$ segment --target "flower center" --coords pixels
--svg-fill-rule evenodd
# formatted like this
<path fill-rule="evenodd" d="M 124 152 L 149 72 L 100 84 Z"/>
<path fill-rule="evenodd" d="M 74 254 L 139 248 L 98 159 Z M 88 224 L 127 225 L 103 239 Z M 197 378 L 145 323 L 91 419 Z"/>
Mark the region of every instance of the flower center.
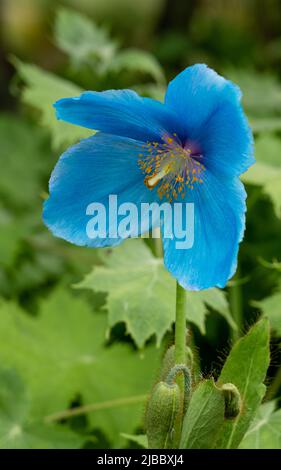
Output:
<path fill-rule="evenodd" d="M 139 154 L 139 158 L 138 163 L 142 171 L 145 175 L 144 182 L 149 189 L 153 189 L 157 185 L 157 192 L 161 200 L 164 196 L 170 202 L 180 196 L 184 199 L 187 189 L 193 189 L 195 184 L 201 184 L 203 181 L 204 165 L 199 161 L 202 160 L 202 155 L 195 149 L 194 145 L 187 143 L 183 146 L 175 133 L 173 137 L 166 135 L 163 136 L 163 143 L 155 142 L 149 142 L 143 146 L 145 150 L 144 154 Z"/>

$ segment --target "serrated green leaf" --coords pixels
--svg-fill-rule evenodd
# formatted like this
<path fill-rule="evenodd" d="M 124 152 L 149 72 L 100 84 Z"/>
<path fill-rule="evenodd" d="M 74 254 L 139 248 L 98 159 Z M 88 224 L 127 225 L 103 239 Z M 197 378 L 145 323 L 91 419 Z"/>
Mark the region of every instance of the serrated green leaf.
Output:
<path fill-rule="evenodd" d="M 238 389 L 240 393 L 242 401 L 242 412 L 234 419 L 225 420 L 216 444 L 216 448 L 237 448 L 246 432 L 260 404 L 265 392 L 265 386 L 263 383 L 269 363 L 269 323 L 267 319 L 263 318 L 252 327 L 245 337 L 241 338 L 233 347 L 224 365 L 218 381 L 219 387 L 225 383 L 233 383 Z"/>
<path fill-rule="evenodd" d="M 52 425 L 48 425 L 33 420 L 30 414 L 30 402 L 21 379 L 14 370 L 0 368 L 0 449 L 48 449 L 77 448 L 82 446 L 85 440 L 77 435 L 65 426 Z"/>
<path fill-rule="evenodd" d="M 155 334 L 158 346 L 165 333 L 170 329 L 175 317 L 175 281 L 163 266 L 163 260 L 154 257 L 148 247 L 140 240 L 129 240 L 112 250 L 104 259 L 104 266 L 97 266 L 76 287 L 85 288 L 108 293 L 106 304 L 108 311 L 108 320 L 110 328 L 119 322 L 124 322 L 128 332 L 134 340 L 137 346 L 141 348 L 150 337 Z M 236 327 L 230 314 L 224 293 L 215 288 L 199 292 L 185 292 L 188 298 L 186 315 L 188 320 L 197 325 L 203 334 L 205 333 L 205 318 L 209 312 L 207 305 L 225 317 L 231 326 Z"/>
<path fill-rule="evenodd" d="M 127 345 L 117 344 L 105 348 L 106 317 L 102 314 L 94 314 L 86 302 L 74 297 L 63 290 L 58 290 L 41 303 L 38 318 L 30 317 L 12 303 L 3 303 L 0 307 L 0 361 L 10 367 L 14 367 L 21 371 L 23 378 L 28 385 L 32 400 L 31 412 L 34 417 L 41 418 L 67 408 L 72 400 L 78 395 L 82 397 L 83 404 L 89 404 L 122 399 L 124 404 L 104 410 L 96 410 L 88 415 L 91 425 L 104 431 L 115 445 L 120 444 L 120 430 L 132 433 L 141 422 L 142 414 L 142 403 L 126 404 L 126 399 L 147 393 L 158 362 L 159 353 L 156 354 L 155 348 L 147 348 L 142 358 Z"/>
<path fill-rule="evenodd" d="M 208 380 L 200 383 L 199 384 L 192 394 L 188 409 L 184 418 L 180 446 L 180 448 L 193 449 L 209 449 L 213 448 L 216 437 L 224 421 L 224 412 L 225 408 L 223 395 L 221 391 L 217 388 L 212 380 Z"/>
<path fill-rule="evenodd" d="M 272 329 L 276 332 L 278 336 L 281 336 L 281 291 L 277 291 L 272 295 L 260 301 L 256 301 L 252 302 L 253 305 L 261 309 L 265 316 L 269 318 Z"/>
<path fill-rule="evenodd" d="M 209 307 L 221 314 L 226 320 L 233 329 L 238 329 L 231 315 L 225 293 L 217 288 L 212 288 L 210 289 L 204 290 L 196 292 L 192 292 L 186 291 L 187 298 L 187 302 L 186 309 L 187 320 L 193 323 L 198 327 L 202 334 L 206 333 L 205 324 L 206 317 L 209 312 L 207 307 Z"/>
<path fill-rule="evenodd" d="M 76 11 L 73 11 L 63 8 L 58 11 L 55 24 L 55 40 L 58 47 L 68 54 L 73 64 L 77 67 L 84 63 L 93 67 L 99 65 L 99 62 L 110 63 L 113 57 L 116 47 L 116 43 L 110 39 L 107 32 L 103 28 L 99 27 L 91 20 Z"/>
<path fill-rule="evenodd" d="M 165 78 L 163 70 L 159 63 L 153 55 L 145 51 L 138 49 L 127 49 L 122 51 L 115 55 L 115 56 L 110 63 L 108 69 L 109 72 L 119 73 L 123 71 L 128 72 L 137 72 L 145 74 L 150 76 L 157 82 L 161 84 L 165 83 Z"/>
<path fill-rule="evenodd" d="M 139 445 L 139 446 L 144 448 L 148 448 L 147 436 L 145 435 L 131 435 L 123 433 L 121 433 L 122 437 L 123 437 L 128 440 Z"/>
<path fill-rule="evenodd" d="M 78 96 L 83 90 L 71 82 L 61 78 L 34 65 L 26 64 L 16 60 L 15 63 L 19 76 L 23 79 L 26 84 L 22 92 L 22 98 L 23 102 L 39 110 L 41 115 L 40 121 L 42 126 L 46 127 L 51 133 L 53 145 L 55 149 L 59 149 L 66 147 L 82 138 L 85 138 L 93 134 L 93 132 L 81 127 L 68 124 L 62 121 L 57 120 L 53 106 L 54 102 L 61 98 Z"/>
<path fill-rule="evenodd" d="M 257 414 L 249 430 L 246 434 L 239 447 L 240 449 L 281 449 L 281 409 L 276 411 L 276 402 L 272 401 L 261 405 Z"/>
<path fill-rule="evenodd" d="M 166 331 L 170 328 L 174 318 L 175 302 L 175 282 L 164 268 L 162 259 L 155 258 L 142 240 L 129 240 L 114 249 L 105 259 L 105 266 L 97 266 L 78 286 L 108 293 L 106 304 L 108 311 L 108 320 L 110 328 L 119 322 L 125 322 L 127 331 L 132 337 L 139 348 L 143 347 L 147 339 L 155 334 L 159 345 Z"/>

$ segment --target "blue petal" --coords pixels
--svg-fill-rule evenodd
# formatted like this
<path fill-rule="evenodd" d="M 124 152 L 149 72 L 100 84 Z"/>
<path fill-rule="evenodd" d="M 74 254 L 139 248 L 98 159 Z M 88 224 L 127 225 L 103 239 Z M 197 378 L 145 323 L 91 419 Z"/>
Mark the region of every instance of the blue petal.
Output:
<path fill-rule="evenodd" d="M 253 153 L 253 138 L 252 133 L 242 109 L 239 103 L 224 103 L 212 116 L 205 127 L 200 132 L 200 139 L 203 157 L 202 163 L 210 170 L 214 173 L 230 176 L 233 175 L 239 176 L 249 168 L 255 161 Z"/>
<path fill-rule="evenodd" d="M 111 236 L 112 223 L 109 214 L 109 194 L 118 196 L 118 207 L 123 203 L 135 203 L 139 209 L 141 203 L 155 200 L 155 191 L 148 190 L 144 183 L 144 177 L 137 163 L 139 153 L 144 151 L 143 143 L 126 138 L 100 133 L 98 134 L 82 141 L 78 144 L 68 149 L 60 158 L 52 174 L 49 187 L 50 196 L 44 205 L 43 218 L 45 223 L 55 235 L 78 245 L 84 245 L 96 247 L 100 246 L 115 245 L 122 241 L 124 234 L 120 232 L 118 237 Z M 87 224 L 92 217 L 85 213 L 88 205 L 94 202 L 103 203 L 106 213 L 106 235 L 98 238 L 89 238 L 86 231 Z M 142 221 L 142 227 L 138 218 L 137 226 L 131 227 L 131 233 L 125 236 L 135 236 L 150 229 L 150 218 Z"/>
<path fill-rule="evenodd" d="M 228 81 L 204 64 L 197 64 L 187 68 L 179 74 L 169 83 L 166 94 L 165 102 L 169 107 L 177 112 L 185 123 L 186 129 L 190 132 L 203 126 L 221 104 L 228 102 L 239 101 L 241 94 L 239 88 L 229 81 Z"/>
<path fill-rule="evenodd" d="M 133 91 L 129 90 L 110 90 L 102 92 L 94 92 L 90 91 L 82 93 L 80 97 L 72 98 L 65 98 L 58 101 L 54 104 L 57 113 L 57 117 L 70 123 L 101 131 L 107 133 L 131 138 L 143 141 L 154 140 L 158 140 L 167 132 L 181 135 L 182 131 L 182 127 L 179 119 L 174 111 L 167 108 L 163 103 L 147 98 L 143 98 Z"/>
<path fill-rule="evenodd" d="M 194 140 L 198 143 L 204 159 L 202 163 L 213 171 L 228 175 L 238 175 L 245 171 L 250 165 L 254 163 L 252 134 L 240 104 L 241 94 L 240 90 L 236 85 L 220 76 L 214 71 L 202 64 L 198 64 L 186 69 L 170 82 L 166 95 L 165 102 L 169 108 L 177 111 L 185 127 L 186 135 L 189 140 Z"/>
<path fill-rule="evenodd" d="M 192 290 L 206 289 L 215 286 L 224 287 L 227 281 L 235 272 L 237 265 L 237 258 L 239 243 L 242 239 L 245 227 L 246 195 L 243 185 L 238 178 L 221 181 L 209 172 L 205 177 L 203 184 L 197 189 L 190 190 L 186 197 L 185 202 L 194 203 L 194 243 L 190 249 L 179 249 L 177 244 L 178 238 L 171 239 L 163 238 L 164 260 L 166 267 L 184 288 Z M 192 221 L 187 221 L 190 228 Z"/>

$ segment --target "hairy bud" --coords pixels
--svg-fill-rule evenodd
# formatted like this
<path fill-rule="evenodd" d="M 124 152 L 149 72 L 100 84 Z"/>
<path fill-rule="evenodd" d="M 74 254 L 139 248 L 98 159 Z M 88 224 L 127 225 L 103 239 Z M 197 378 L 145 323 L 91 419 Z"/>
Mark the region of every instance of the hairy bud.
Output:
<path fill-rule="evenodd" d="M 146 428 L 149 448 L 158 449 L 162 449 L 169 448 L 171 444 L 174 424 L 175 419 L 178 413 L 180 405 L 180 391 L 178 386 L 176 383 L 170 384 L 163 382 L 159 382 L 154 388 L 150 397 L 147 408 L 146 419 Z"/>

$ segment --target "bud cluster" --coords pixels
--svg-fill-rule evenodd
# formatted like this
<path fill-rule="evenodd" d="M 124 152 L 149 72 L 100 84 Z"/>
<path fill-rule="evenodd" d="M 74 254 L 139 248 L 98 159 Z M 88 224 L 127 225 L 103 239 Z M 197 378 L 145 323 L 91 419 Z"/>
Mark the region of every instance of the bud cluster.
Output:
<path fill-rule="evenodd" d="M 177 440 L 179 436 L 176 435 L 181 426 L 191 398 L 193 383 L 196 388 L 193 371 L 194 365 L 193 353 L 190 348 L 186 345 L 186 358 L 184 364 L 176 364 L 175 357 L 175 346 L 171 346 L 167 351 L 163 360 L 159 381 L 154 387 L 148 401 L 146 413 L 146 429 L 149 448 L 160 449 L 175 448 L 178 444 Z M 225 406 L 224 419 L 234 419 L 242 412 L 242 402 L 239 390 L 234 384 L 230 383 L 224 384 L 216 384 L 216 386 L 221 392 L 223 396 Z M 179 386 L 180 382 L 184 386 Z"/>

